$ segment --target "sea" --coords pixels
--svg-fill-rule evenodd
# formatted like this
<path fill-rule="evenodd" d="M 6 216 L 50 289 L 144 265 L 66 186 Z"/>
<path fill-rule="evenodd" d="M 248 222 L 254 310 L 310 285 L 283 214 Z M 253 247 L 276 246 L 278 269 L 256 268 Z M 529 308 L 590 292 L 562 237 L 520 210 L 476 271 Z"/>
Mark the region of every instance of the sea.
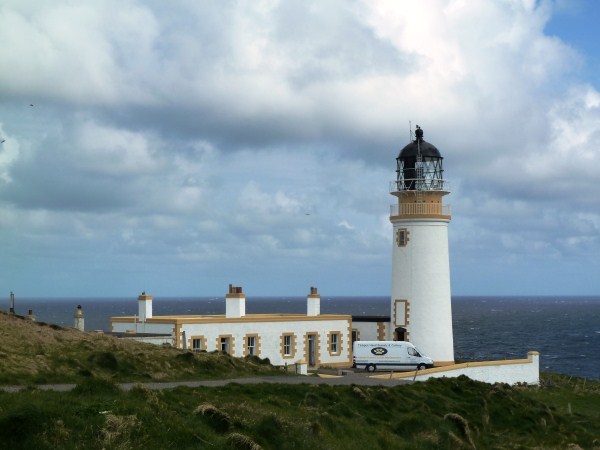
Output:
<path fill-rule="evenodd" d="M 600 379 L 600 297 L 560 296 L 537 297 L 523 296 L 453 296 L 452 302 L 455 360 L 460 361 L 471 361 L 517 359 L 526 358 L 527 352 L 533 350 L 540 352 L 540 370 L 596 380 Z M 77 305 L 81 305 L 84 311 L 86 331 L 97 330 L 109 331 L 109 320 L 111 316 L 132 315 L 137 314 L 137 298 L 17 298 L 15 300 L 15 313 L 26 316 L 31 308 L 36 320 L 68 327 L 73 326 L 73 318 Z M 153 303 L 153 315 L 190 314 L 223 314 L 225 310 L 225 297 L 155 297 Z M 371 316 L 376 315 L 389 315 L 389 297 L 378 296 L 366 297 L 340 297 L 321 297 L 321 312 Z M 246 313 L 304 313 L 306 306 L 306 297 L 247 297 L 246 304 Z M 3 297 L 0 301 L 0 310 L 9 311 L 9 300 Z"/>

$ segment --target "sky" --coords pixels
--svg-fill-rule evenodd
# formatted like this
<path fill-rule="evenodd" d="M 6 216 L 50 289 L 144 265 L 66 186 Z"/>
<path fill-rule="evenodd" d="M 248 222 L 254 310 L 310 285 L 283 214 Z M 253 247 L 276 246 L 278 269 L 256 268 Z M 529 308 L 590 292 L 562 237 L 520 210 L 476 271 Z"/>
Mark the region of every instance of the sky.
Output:
<path fill-rule="evenodd" d="M 389 182 L 395 179 L 396 157 L 410 139 L 410 126 L 421 125 L 425 139 L 440 149 L 451 194 L 444 198 L 452 212 L 449 234 L 452 293 L 456 295 L 600 295 L 600 31 L 600 2 L 579 0 L 378 0 L 229 1 L 215 2 L 140 0 L 71 1 L 3 0 L 0 6 L 0 256 L 0 298 L 7 298 L 11 289 L 18 297 L 137 296 L 142 290 L 156 296 L 223 296 L 229 283 L 243 287 L 247 296 L 305 296 L 314 285 L 322 295 L 390 295 L 392 230 L 389 220 Z"/>

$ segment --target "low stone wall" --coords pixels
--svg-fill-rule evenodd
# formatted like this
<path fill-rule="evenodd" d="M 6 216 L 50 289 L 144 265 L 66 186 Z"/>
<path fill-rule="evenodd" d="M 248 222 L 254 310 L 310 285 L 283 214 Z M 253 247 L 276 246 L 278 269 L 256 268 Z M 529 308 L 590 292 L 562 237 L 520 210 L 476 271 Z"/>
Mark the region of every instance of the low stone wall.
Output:
<path fill-rule="evenodd" d="M 506 383 L 512 385 L 519 383 L 525 383 L 531 385 L 535 385 L 539 384 L 539 360 L 540 354 L 534 350 L 527 353 L 528 359 L 492 361 L 487 361 L 464 363 L 440 367 L 413 372 L 405 372 L 373 376 L 373 378 L 391 379 L 408 379 L 418 381 L 424 381 L 430 378 L 449 377 L 456 377 L 464 375 L 474 380 L 490 383 Z"/>

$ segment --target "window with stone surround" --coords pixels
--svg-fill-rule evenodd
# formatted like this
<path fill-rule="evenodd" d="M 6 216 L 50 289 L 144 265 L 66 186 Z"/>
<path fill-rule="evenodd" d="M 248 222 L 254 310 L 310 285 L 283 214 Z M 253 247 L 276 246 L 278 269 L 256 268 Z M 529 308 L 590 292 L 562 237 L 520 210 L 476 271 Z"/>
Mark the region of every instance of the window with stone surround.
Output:
<path fill-rule="evenodd" d="M 244 349 L 244 356 L 252 355 L 256 356 L 260 356 L 260 336 L 257 334 L 248 334 L 245 336 Z"/>
<path fill-rule="evenodd" d="M 200 336 L 192 336 L 191 339 L 191 347 L 193 351 L 201 351 L 206 349 L 204 343 L 204 337 Z"/>
<path fill-rule="evenodd" d="M 232 335 L 220 335 L 217 340 L 217 349 L 222 352 L 232 355 L 234 354 L 234 346 L 233 339 Z"/>
<path fill-rule="evenodd" d="M 333 331 L 328 334 L 328 340 L 329 354 L 333 356 L 341 354 L 341 343 L 342 345 L 341 333 L 337 331 Z"/>
<path fill-rule="evenodd" d="M 292 333 L 284 333 L 281 337 L 281 353 L 283 358 L 293 358 L 295 355 L 295 335 Z"/>

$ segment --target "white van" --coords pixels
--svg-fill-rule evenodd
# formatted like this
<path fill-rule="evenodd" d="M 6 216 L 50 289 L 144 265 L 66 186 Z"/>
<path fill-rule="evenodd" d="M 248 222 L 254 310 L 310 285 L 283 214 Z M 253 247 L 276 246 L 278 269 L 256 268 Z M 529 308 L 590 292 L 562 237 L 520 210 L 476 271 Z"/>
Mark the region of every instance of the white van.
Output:
<path fill-rule="evenodd" d="M 433 360 L 430 358 L 421 354 L 412 343 L 403 341 L 355 341 L 353 345 L 353 368 L 364 369 L 370 372 L 377 370 L 420 370 L 433 367 Z"/>

